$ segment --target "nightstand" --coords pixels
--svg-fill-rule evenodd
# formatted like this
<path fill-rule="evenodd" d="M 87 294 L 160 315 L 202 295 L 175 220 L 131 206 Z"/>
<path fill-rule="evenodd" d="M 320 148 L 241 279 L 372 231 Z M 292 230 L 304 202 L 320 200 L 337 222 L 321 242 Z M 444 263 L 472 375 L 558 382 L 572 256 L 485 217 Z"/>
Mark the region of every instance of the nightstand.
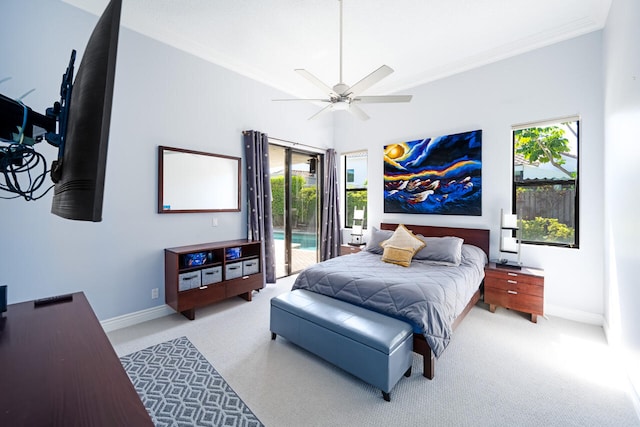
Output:
<path fill-rule="evenodd" d="M 366 245 L 353 246 L 355 245 L 342 244 L 340 248 L 340 255 L 347 255 L 357 253 L 361 251 L 365 246 Z"/>
<path fill-rule="evenodd" d="M 537 323 L 537 315 L 543 315 L 544 295 L 544 270 L 525 267 L 518 269 L 501 266 L 492 261 L 485 268 L 484 295 L 484 302 L 489 305 L 490 312 L 495 312 L 496 305 L 530 314 L 532 322 Z"/>

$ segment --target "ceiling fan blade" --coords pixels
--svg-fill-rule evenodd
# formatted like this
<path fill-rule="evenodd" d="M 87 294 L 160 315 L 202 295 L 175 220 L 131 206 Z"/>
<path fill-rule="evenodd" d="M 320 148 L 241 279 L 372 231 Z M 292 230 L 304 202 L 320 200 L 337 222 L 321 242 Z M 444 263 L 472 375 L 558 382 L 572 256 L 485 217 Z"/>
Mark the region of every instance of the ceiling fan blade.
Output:
<path fill-rule="evenodd" d="M 308 120 L 310 120 L 314 119 L 323 114 L 332 110 L 332 105 L 334 104 L 329 104 L 310 117 L 309 118 Z"/>
<path fill-rule="evenodd" d="M 352 103 L 351 103 L 349 107 L 349 112 L 357 117 L 362 120 L 368 120 L 370 117 L 360 108 L 356 105 Z"/>
<path fill-rule="evenodd" d="M 294 98 L 292 99 L 272 99 L 272 101 L 297 101 L 324 102 L 331 102 L 331 99 L 306 99 L 298 98 Z"/>
<path fill-rule="evenodd" d="M 295 69 L 296 72 L 309 81 L 317 87 L 321 89 L 322 91 L 330 96 L 335 96 L 337 95 L 332 88 L 327 85 L 320 80 L 309 72 L 303 69 Z"/>
<path fill-rule="evenodd" d="M 410 102 L 412 98 L 412 95 L 390 95 L 386 96 L 362 96 L 354 98 L 352 102 L 367 103 L 389 103 L 406 102 Z"/>
<path fill-rule="evenodd" d="M 352 98 L 356 96 L 365 90 L 393 72 L 393 69 L 385 65 L 384 65 L 379 68 L 371 73 L 349 88 L 339 95 L 346 95 L 350 94 Z"/>

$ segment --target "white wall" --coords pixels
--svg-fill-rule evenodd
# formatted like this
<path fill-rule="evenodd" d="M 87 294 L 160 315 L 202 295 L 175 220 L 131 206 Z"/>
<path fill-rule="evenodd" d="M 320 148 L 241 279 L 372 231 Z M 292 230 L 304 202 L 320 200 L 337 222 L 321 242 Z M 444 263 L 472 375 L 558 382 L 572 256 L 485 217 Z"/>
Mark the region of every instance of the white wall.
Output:
<path fill-rule="evenodd" d="M 234 73 L 144 37 L 125 28 L 121 28 L 118 53 L 102 223 L 88 223 L 66 220 L 50 214 L 51 194 L 36 202 L 0 199 L 1 236 L 0 245 L 0 283 L 8 285 L 9 303 L 76 291 L 84 291 L 98 317 L 106 319 L 164 304 L 163 249 L 167 247 L 247 237 L 246 208 L 239 213 L 199 214 L 157 214 L 157 145 L 164 145 L 242 157 L 241 131 L 254 128 L 275 137 L 321 147 L 332 146 L 332 120 L 307 121 L 317 108 L 312 105 L 273 103 L 271 99 L 282 98 L 284 94 Z M 0 30 L 0 79 L 10 75 L 13 79 L 0 85 L 0 92 L 15 99 L 33 87 L 38 90 L 24 99 L 25 103 L 42 114 L 59 96 L 60 83 L 72 48 L 78 49 L 77 67 L 97 17 L 58 1 L 42 0 L 2 0 L 0 14 L 4 18 Z M 44 141 L 37 148 L 52 160 L 57 152 Z M 160 299 L 151 300 L 151 288 L 160 288 Z M 220 226 L 212 228 L 212 217 L 217 217 Z"/>
<path fill-rule="evenodd" d="M 640 17 L 640 3 L 636 0 L 613 0 L 604 34 L 605 140 L 606 145 L 604 171 L 605 187 L 605 214 L 604 218 L 606 269 L 605 296 L 605 313 L 609 340 L 620 349 L 635 389 L 636 402 L 640 404 L 640 318 L 638 307 L 640 300 L 640 287 L 638 283 L 638 267 L 640 263 L 640 253 L 637 248 L 640 234 L 637 218 L 640 207 L 640 196 L 635 188 L 640 150 L 637 137 L 640 133 L 640 57 L 638 46 L 640 31 L 637 22 Z"/>
<path fill-rule="evenodd" d="M 577 114 L 582 116 L 580 250 L 529 246 L 523 247 L 523 262 L 546 269 L 545 312 L 597 323 L 603 314 L 604 241 L 603 236 L 603 143 L 602 34 L 598 32 L 405 91 L 415 96 L 410 104 L 366 105 L 372 119 L 364 123 L 340 112 L 321 121 L 305 120 L 316 111 L 316 106 L 272 103 L 270 99 L 282 96 L 277 91 L 122 28 L 120 39 L 102 224 L 66 221 L 50 214 L 50 194 L 37 202 L 0 199 L 0 211 L 5 224 L 0 247 L 0 282 L 8 284 L 10 303 L 59 293 L 84 290 L 101 320 L 162 304 L 162 248 L 192 243 L 244 237 L 246 233 L 246 213 L 242 213 L 158 215 L 156 211 L 157 145 L 168 145 L 243 157 L 239 134 L 245 129 L 258 129 L 276 137 L 322 147 L 330 146 L 334 137 L 339 153 L 369 148 L 370 224 L 383 221 L 490 228 L 492 232 L 492 256 L 497 256 L 499 209 L 510 206 L 511 176 L 511 150 L 510 129 L 513 124 Z M 390 143 L 475 129 L 483 129 L 483 215 L 479 217 L 382 214 L 382 147 Z M 25 99 L 28 105 L 41 112 L 58 98 L 60 79 L 72 48 L 79 49 L 78 61 L 97 18 L 58 1 L 34 0 L 27 6 L 19 0 L 7 0 L 0 7 L 3 16 L 12 16 L 0 26 L 0 51 L 7 60 L 0 61 L 0 77 L 14 77 L 0 86 L 1 93 L 15 98 L 35 86 L 38 90 Z M 151 288 L 161 288 L 160 300 L 150 300 Z M 41 150 L 53 158 L 55 152 L 43 142 Z M 23 16 L 29 16 L 29 32 L 23 29 Z M 213 215 L 220 221 L 218 228 L 210 227 Z"/>
<path fill-rule="evenodd" d="M 491 232 L 491 256 L 498 257 L 499 209 L 511 207 L 512 145 L 510 131 L 512 125 L 579 114 L 582 120 L 580 186 L 580 250 L 526 245 L 522 249 L 523 264 L 544 268 L 545 272 L 545 312 L 601 324 L 603 311 L 603 184 L 602 179 L 603 159 L 603 113 L 601 32 L 597 32 L 404 91 L 414 95 L 410 104 L 365 105 L 372 120 L 363 123 L 345 113 L 335 116 L 335 146 L 338 153 L 369 148 L 369 223 L 391 222 L 489 228 Z M 456 216 L 383 214 L 383 146 L 392 143 L 472 130 L 483 129 L 482 216 Z"/>

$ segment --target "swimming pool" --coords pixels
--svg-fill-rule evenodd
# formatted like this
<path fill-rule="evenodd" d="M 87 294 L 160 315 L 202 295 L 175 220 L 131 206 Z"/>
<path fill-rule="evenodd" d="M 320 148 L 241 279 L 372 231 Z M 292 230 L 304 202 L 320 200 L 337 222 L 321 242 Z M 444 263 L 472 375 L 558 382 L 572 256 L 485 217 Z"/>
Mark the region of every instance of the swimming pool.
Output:
<path fill-rule="evenodd" d="M 293 232 L 292 235 L 292 243 L 301 245 L 298 248 L 305 249 L 317 249 L 317 237 L 315 233 Z M 274 239 L 279 240 L 284 240 L 284 231 L 280 230 L 274 230 Z"/>

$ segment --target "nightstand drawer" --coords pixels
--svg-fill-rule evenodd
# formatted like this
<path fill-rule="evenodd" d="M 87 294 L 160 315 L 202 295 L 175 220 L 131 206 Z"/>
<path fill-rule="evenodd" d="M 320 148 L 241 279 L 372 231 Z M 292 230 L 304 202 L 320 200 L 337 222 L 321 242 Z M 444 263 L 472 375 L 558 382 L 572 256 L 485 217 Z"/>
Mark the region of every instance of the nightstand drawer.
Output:
<path fill-rule="evenodd" d="M 345 244 L 347 245 L 341 245 L 340 250 L 340 255 L 346 255 L 360 252 L 364 247 L 365 246 L 356 246 Z"/>
<path fill-rule="evenodd" d="M 543 283 L 531 283 L 531 280 L 527 281 L 523 277 L 506 279 L 502 278 L 495 278 L 487 276 L 485 279 L 485 289 L 489 288 L 493 288 L 497 290 L 509 291 L 542 297 L 544 294 L 544 290 Z"/>
<path fill-rule="evenodd" d="M 487 278 L 510 281 L 514 281 L 518 283 L 524 283 L 539 286 L 543 286 L 544 281 L 544 277 L 539 275 L 535 275 L 523 273 L 519 270 L 502 270 L 486 268 L 485 270 L 485 274 Z"/>
<path fill-rule="evenodd" d="M 537 315 L 543 315 L 543 297 L 519 293 L 515 291 L 492 288 L 485 288 L 484 299 L 485 303 L 512 309 Z"/>

